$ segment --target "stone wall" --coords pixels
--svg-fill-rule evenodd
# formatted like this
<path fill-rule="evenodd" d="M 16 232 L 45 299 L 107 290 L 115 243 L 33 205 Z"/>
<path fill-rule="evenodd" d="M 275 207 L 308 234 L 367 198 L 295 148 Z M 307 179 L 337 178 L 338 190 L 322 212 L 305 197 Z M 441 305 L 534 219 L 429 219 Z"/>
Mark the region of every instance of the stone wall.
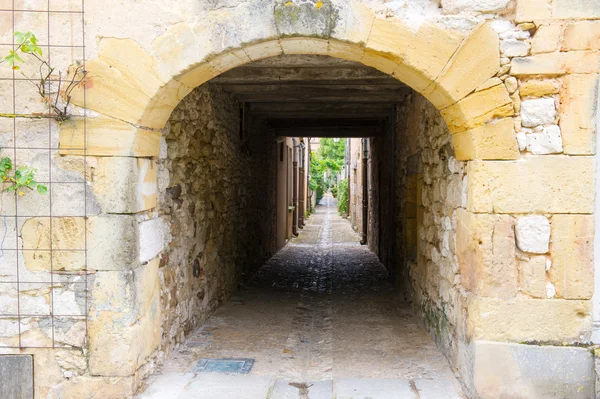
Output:
<path fill-rule="evenodd" d="M 395 157 L 397 182 L 396 189 L 397 216 L 396 221 L 397 269 L 397 279 L 408 299 L 412 302 L 428 328 L 433 334 L 440 347 L 454 364 L 458 343 L 465 339 L 460 296 L 461 290 L 458 263 L 455 250 L 456 236 L 456 216 L 458 211 L 466 206 L 466 183 L 465 162 L 457 161 L 451 143 L 452 137 L 439 112 L 423 97 L 415 93 L 399 104 L 397 113 Z"/>
<path fill-rule="evenodd" d="M 274 135 L 259 122 L 251 123 L 246 132 L 240 132 L 240 108 L 231 95 L 212 85 L 206 84 L 196 89 L 183 100 L 172 114 L 165 138 L 166 149 L 159 165 L 159 208 L 164 222 L 170 226 L 171 240 L 161 258 L 159 270 L 161 290 L 162 321 L 163 333 L 161 351 L 167 353 L 191 331 L 204 321 L 224 301 L 232 294 L 238 284 L 248 278 L 275 252 L 275 148 Z"/>

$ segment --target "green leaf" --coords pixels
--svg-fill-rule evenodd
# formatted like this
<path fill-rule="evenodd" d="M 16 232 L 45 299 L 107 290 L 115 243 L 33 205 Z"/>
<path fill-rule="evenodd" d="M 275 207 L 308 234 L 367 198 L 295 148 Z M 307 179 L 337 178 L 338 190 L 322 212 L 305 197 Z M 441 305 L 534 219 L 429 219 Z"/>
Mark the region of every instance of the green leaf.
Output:
<path fill-rule="evenodd" d="M 37 184 L 37 186 L 36 188 L 38 193 L 42 195 L 43 195 L 47 194 L 48 190 L 47 186 L 42 184 Z"/>

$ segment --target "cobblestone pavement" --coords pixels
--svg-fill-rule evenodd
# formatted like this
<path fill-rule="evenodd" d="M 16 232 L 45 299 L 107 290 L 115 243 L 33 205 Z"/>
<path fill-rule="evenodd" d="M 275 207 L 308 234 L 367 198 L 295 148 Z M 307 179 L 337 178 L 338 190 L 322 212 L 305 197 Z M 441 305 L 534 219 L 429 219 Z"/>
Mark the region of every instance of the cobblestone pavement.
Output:
<path fill-rule="evenodd" d="M 335 199 L 327 194 L 300 234 L 262 267 L 255 277 L 225 304 L 174 353 L 164 366 L 161 374 L 149 379 L 150 386 L 139 399 L 238 398 L 242 399 L 325 398 L 382 398 L 461 398 L 460 389 L 444 357 L 438 352 L 432 339 L 388 280 L 385 269 L 376 256 L 359 243 L 360 237 L 352 229 L 348 221 L 337 215 Z M 256 361 L 249 375 L 232 375 L 192 372 L 200 358 L 251 358 Z"/>

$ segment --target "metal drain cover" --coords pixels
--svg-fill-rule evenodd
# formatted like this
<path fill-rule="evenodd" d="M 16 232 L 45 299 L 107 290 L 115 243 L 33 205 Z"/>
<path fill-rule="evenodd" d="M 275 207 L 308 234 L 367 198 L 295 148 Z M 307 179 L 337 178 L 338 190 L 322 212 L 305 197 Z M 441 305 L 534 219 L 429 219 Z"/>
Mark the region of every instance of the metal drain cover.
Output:
<path fill-rule="evenodd" d="M 252 368 L 254 363 L 254 359 L 244 358 L 230 358 L 208 359 L 203 358 L 198 363 L 194 369 L 194 372 L 210 372 L 230 374 L 248 374 Z"/>

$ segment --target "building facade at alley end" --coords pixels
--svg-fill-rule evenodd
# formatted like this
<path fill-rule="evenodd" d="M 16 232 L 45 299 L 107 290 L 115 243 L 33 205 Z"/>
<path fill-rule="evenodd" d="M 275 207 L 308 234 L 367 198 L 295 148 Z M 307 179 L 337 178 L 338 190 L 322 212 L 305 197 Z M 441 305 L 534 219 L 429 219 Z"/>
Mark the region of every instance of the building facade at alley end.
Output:
<path fill-rule="evenodd" d="M 600 126 L 600 1 L 583 0 L 0 0 L 0 178 L 0 367 L 23 370 L 12 377 L 21 386 L 29 386 L 37 399 L 131 398 L 173 351 L 302 227 L 314 201 L 310 186 L 311 137 L 347 137 L 347 160 L 342 177 L 348 178 L 349 219 L 434 338 L 469 398 L 594 398 L 599 390 L 596 344 L 600 344 L 600 215 L 597 133 Z"/>

